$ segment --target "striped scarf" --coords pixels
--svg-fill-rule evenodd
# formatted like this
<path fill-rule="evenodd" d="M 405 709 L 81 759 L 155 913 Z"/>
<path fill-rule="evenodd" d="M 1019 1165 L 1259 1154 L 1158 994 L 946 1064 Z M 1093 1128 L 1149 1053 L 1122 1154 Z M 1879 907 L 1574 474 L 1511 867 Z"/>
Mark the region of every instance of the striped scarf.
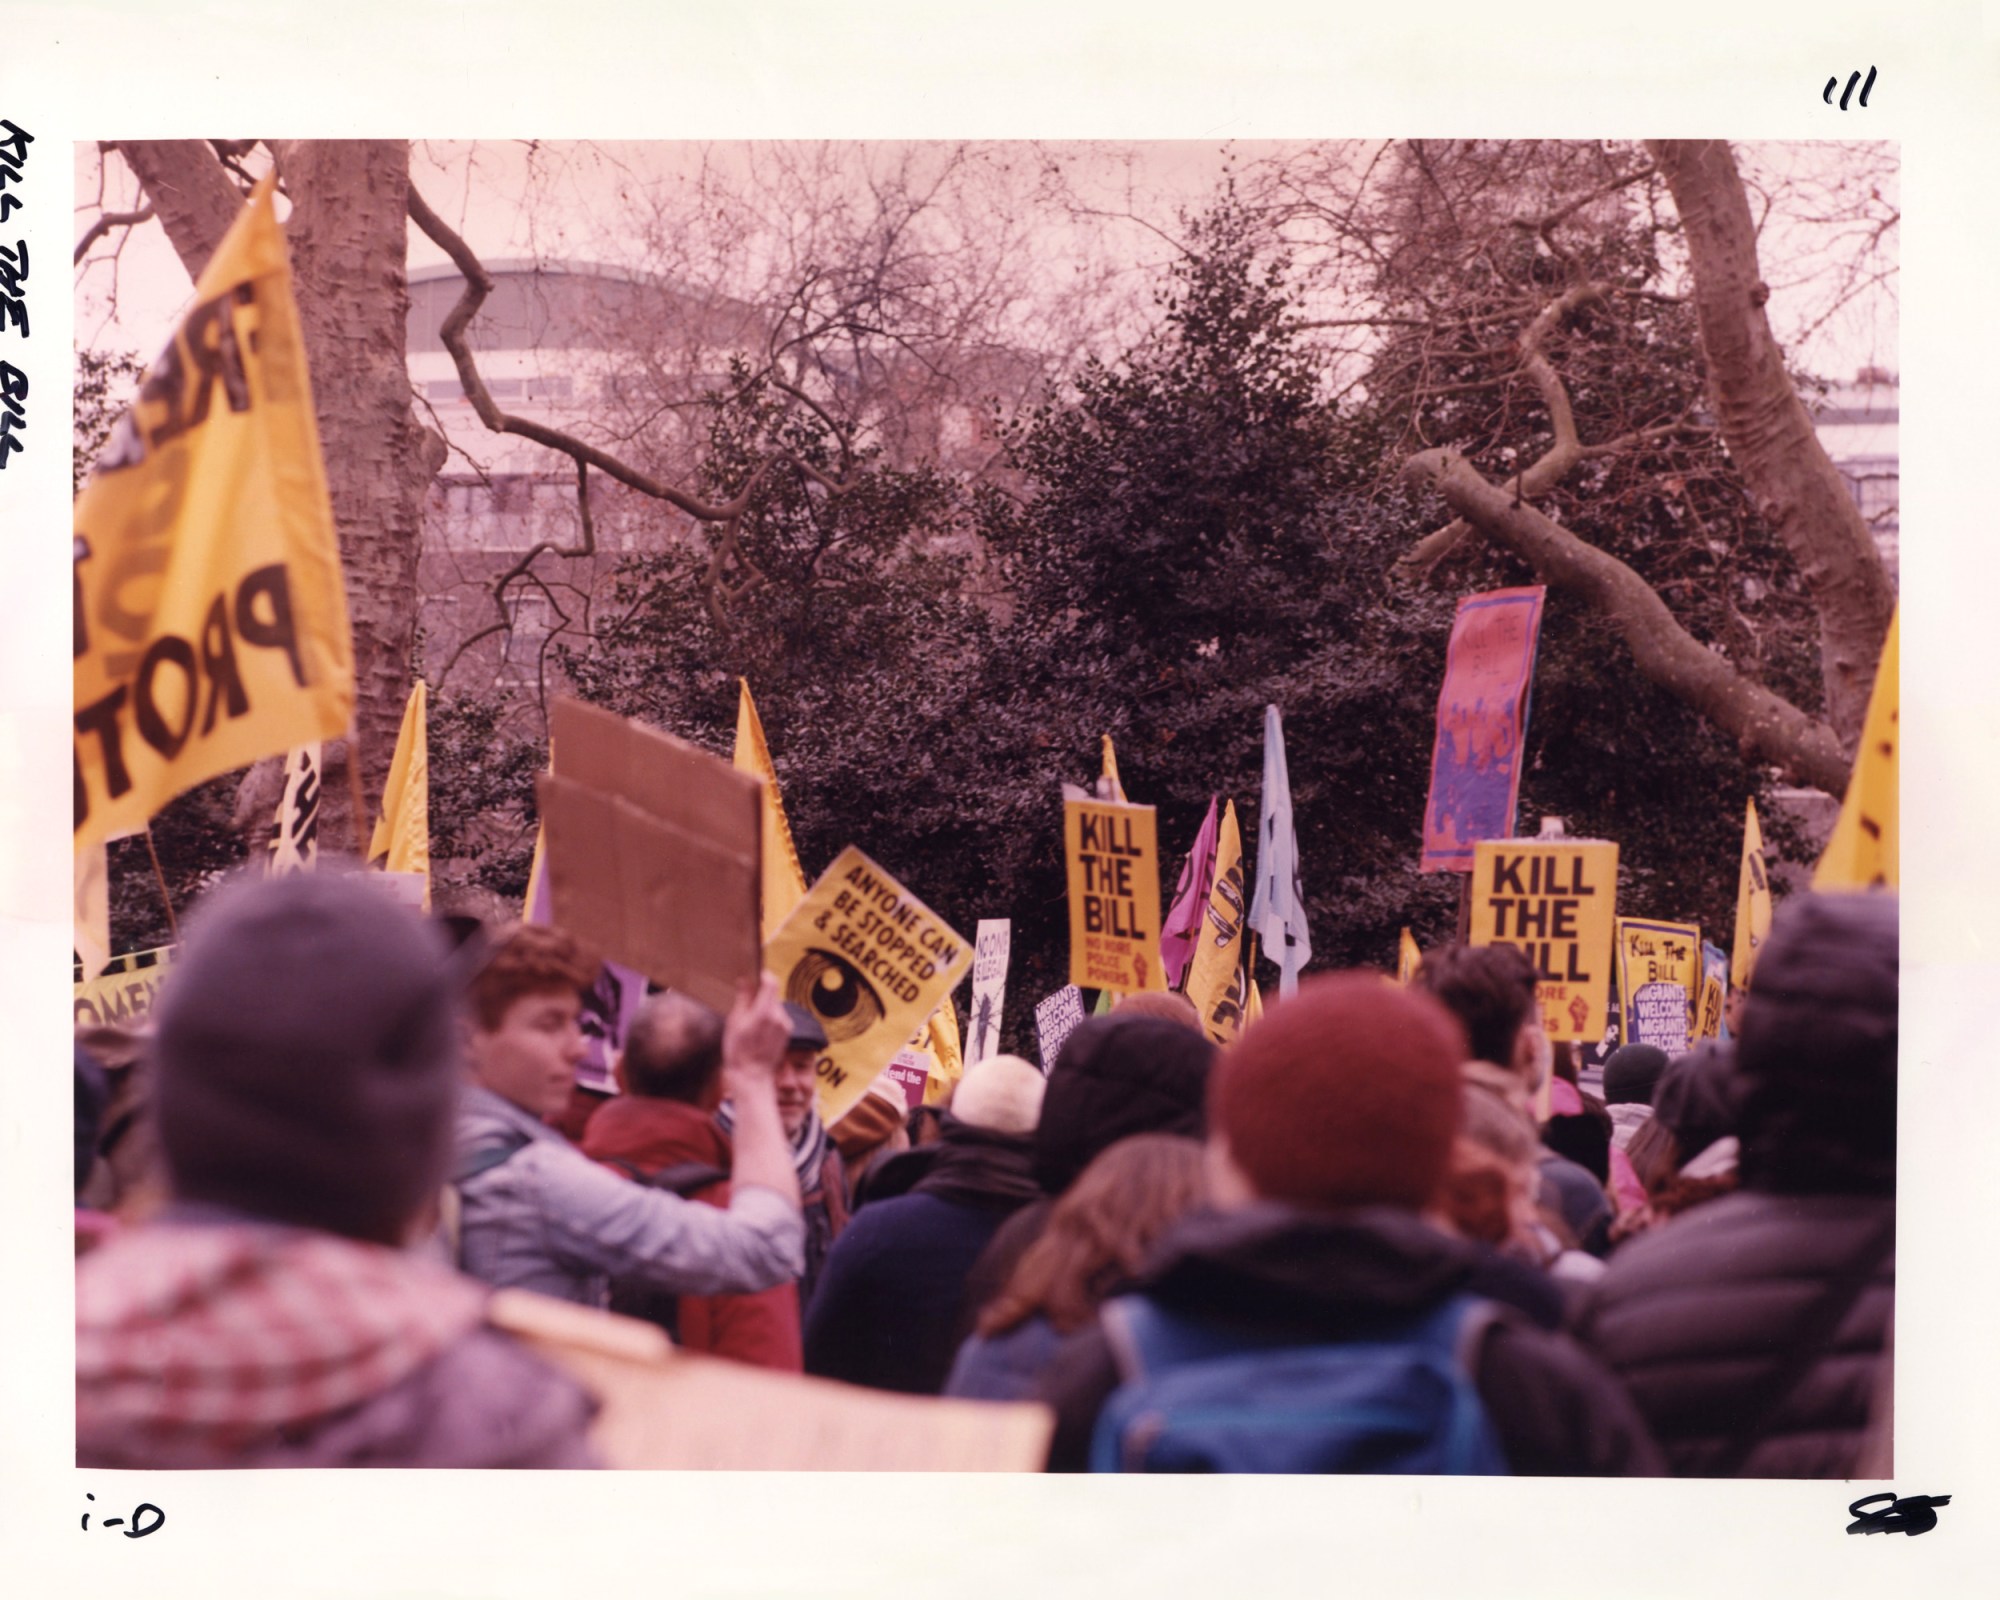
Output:
<path fill-rule="evenodd" d="M 807 1119 L 792 1142 L 793 1161 L 802 1196 L 809 1200 L 821 1190 L 828 1143 L 828 1134 L 815 1109 L 809 1109 Z M 714 1113 L 715 1120 L 725 1134 L 733 1138 L 733 1104 L 725 1099 Z"/>

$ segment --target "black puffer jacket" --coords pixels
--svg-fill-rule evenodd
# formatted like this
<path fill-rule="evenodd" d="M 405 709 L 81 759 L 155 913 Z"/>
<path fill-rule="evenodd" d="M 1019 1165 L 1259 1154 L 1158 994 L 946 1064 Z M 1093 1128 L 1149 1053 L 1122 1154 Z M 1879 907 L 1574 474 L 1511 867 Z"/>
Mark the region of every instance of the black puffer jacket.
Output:
<path fill-rule="evenodd" d="M 1624 1246 L 1581 1305 L 1578 1336 L 1623 1378 L 1679 1476 L 1838 1477 L 1854 1475 L 1892 1324 L 1897 984 L 1896 900 L 1877 895 L 1809 896 L 1784 907 L 1757 967 L 1736 1052 L 1741 1191 L 1689 1212 Z"/>
<path fill-rule="evenodd" d="M 1321 1214 L 1264 1202 L 1240 1211 L 1192 1214 L 1170 1229 L 1135 1286 L 1168 1309 L 1208 1319 L 1235 1321 L 1303 1343 L 1368 1337 L 1382 1326 L 1419 1316 L 1458 1292 L 1511 1299 L 1507 1285 L 1494 1277 L 1491 1254 L 1434 1230 L 1410 1212 L 1384 1206 Z M 1470 1361 L 1471 1374 L 1510 1467 L 1519 1475 L 1661 1475 L 1665 1466 L 1630 1401 L 1615 1381 L 1568 1338 L 1504 1312 L 1487 1329 Z M 1067 1340 L 1044 1371 L 1036 1396 L 1058 1412 L 1049 1469 L 1084 1470 L 1097 1415 L 1121 1381 L 1115 1359 L 1101 1327 Z"/>

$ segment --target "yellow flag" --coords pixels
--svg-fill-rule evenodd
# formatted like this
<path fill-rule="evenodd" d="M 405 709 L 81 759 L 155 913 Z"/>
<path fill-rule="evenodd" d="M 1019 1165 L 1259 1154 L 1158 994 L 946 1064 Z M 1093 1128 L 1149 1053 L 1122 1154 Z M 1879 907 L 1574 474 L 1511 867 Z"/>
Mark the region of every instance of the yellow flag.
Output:
<path fill-rule="evenodd" d="M 1769 931 L 1773 909 L 1759 821 L 1753 799 L 1746 803 L 1746 820 L 1740 870 L 1730 978 L 1732 986 L 1740 990 L 1749 986 L 1758 951 Z"/>
<path fill-rule="evenodd" d="M 1183 990 L 1193 1004 L 1209 1038 L 1217 1044 L 1229 1043 L 1241 1030 L 1246 997 L 1243 953 L 1245 907 L 1240 831 L 1232 800 L 1226 804 L 1218 831 L 1213 876 Z"/>
<path fill-rule="evenodd" d="M 927 1105 L 937 1105 L 947 1099 L 952 1089 L 963 1075 L 964 1065 L 958 1026 L 953 1004 L 948 995 L 927 1022 L 925 1030 L 918 1035 L 917 1044 L 931 1054 L 936 1063 L 926 1080 L 923 1102 Z"/>
<path fill-rule="evenodd" d="M 1120 778 L 1113 743 L 1109 734 L 1102 735 L 1102 778 L 1108 792 L 1099 797 L 1123 803 L 1127 798 Z"/>
<path fill-rule="evenodd" d="M 1898 885 L 1898 754 L 1899 730 L 1898 607 L 1885 640 L 1864 726 L 1862 739 L 1841 812 L 1813 877 L 1815 891 Z"/>
<path fill-rule="evenodd" d="M 1244 1027 L 1248 1027 L 1262 1018 L 1264 1009 L 1259 986 L 1252 980 L 1247 980 L 1247 990 L 1244 1011 Z"/>
<path fill-rule="evenodd" d="M 1421 952 L 1409 928 L 1404 926 L 1401 930 L 1396 977 L 1398 984 L 1407 987 L 1414 977 L 1421 962 Z"/>
<path fill-rule="evenodd" d="M 762 811 L 762 863 L 761 934 L 767 943 L 806 892 L 806 881 L 785 814 L 776 774 L 747 680 L 740 679 L 739 711 L 732 761 L 734 767 L 763 781 L 767 801 Z"/>
<path fill-rule="evenodd" d="M 131 411 L 120 420 L 74 508 L 74 842 L 79 848 L 140 825 L 171 798 L 200 782 L 300 744 L 339 736 L 352 720 L 355 689 L 345 592 L 285 249 L 268 178 L 261 182 L 200 277 L 194 305 L 149 374 Z"/>
<path fill-rule="evenodd" d="M 367 861 L 381 861 L 387 871 L 420 874 L 424 877 L 423 906 L 429 910 L 428 775 L 426 724 L 427 691 L 420 677 L 411 690 L 385 787 L 382 811 L 372 835 Z"/>

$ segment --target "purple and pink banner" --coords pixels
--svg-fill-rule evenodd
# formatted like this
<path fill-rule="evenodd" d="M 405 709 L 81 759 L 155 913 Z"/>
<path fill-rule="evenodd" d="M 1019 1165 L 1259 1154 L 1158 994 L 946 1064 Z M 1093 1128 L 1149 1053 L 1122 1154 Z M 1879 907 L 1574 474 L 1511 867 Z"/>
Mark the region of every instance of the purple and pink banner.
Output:
<path fill-rule="evenodd" d="M 1449 645 L 1444 683 L 1439 699 L 1430 789 L 1424 819 L 1421 871 L 1471 871 L 1477 841 L 1513 836 L 1523 750 L 1545 588 L 1534 586 L 1478 594 L 1460 600 Z"/>

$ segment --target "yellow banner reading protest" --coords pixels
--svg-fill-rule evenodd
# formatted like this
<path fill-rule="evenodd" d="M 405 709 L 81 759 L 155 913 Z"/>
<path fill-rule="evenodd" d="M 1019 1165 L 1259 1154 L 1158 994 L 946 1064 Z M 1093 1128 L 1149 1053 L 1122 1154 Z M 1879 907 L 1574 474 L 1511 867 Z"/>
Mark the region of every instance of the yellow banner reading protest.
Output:
<path fill-rule="evenodd" d="M 1690 1046 L 1694 1015 L 1702 984 L 1700 927 L 1621 917 L 1616 922 L 1617 965 L 1620 1003 L 1621 1043 L 1642 1043 L 1660 1048 L 1671 1057 L 1686 1053 Z"/>
<path fill-rule="evenodd" d="M 816 1065 L 820 1119 L 830 1126 L 851 1108 L 971 966 L 972 946 L 858 849 L 850 846 L 839 855 L 764 947 L 764 965 L 777 976 L 785 999 L 804 1007 L 820 1021 L 830 1042 Z"/>
<path fill-rule="evenodd" d="M 1544 1031 L 1551 1040 L 1597 1040 L 1604 1034 L 1611 979 L 1618 846 L 1606 841 L 1492 840 L 1475 844 L 1468 943 L 1475 945 L 1506 943 L 1521 949 L 1534 962 Z"/>
<path fill-rule="evenodd" d="M 118 831 L 140 827 L 163 804 L 191 786 L 269 755 L 347 731 L 354 703 L 352 648 L 340 564 L 286 254 L 268 178 L 258 188 L 202 274 L 191 309 L 112 435 L 74 509 L 74 843 L 80 848 Z"/>
<path fill-rule="evenodd" d="M 1070 981 L 1079 987 L 1122 992 L 1136 992 L 1166 988 L 1160 949 L 1161 922 L 1155 809 L 1149 806 L 1074 799 L 1064 802 L 1071 957 Z"/>

